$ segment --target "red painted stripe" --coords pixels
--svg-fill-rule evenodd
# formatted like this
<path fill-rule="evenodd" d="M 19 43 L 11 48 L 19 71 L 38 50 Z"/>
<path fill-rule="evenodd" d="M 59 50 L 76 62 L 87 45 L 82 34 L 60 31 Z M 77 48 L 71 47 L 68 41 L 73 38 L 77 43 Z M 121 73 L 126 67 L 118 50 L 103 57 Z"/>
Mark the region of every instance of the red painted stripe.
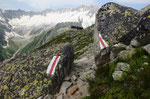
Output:
<path fill-rule="evenodd" d="M 49 73 L 51 76 L 52 73 L 56 63 L 59 57 L 60 56 L 56 56 L 56 57 L 53 63 Z"/>
<path fill-rule="evenodd" d="M 106 47 L 101 37 L 99 37 L 99 39 L 103 47 L 106 48 Z"/>

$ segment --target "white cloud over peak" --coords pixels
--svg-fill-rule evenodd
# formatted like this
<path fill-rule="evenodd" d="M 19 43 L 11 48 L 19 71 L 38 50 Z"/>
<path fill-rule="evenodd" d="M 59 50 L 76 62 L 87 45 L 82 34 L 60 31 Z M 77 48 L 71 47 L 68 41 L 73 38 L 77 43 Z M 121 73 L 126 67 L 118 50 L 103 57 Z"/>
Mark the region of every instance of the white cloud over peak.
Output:
<path fill-rule="evenodd" d="M 59 7 L 71 6 L 86 5 L 90 5 L 97 4 L 98 0 L 17 0 L 17 1 L 26 3 L 28 5 L 34 8 L 40 9 L 53 8 L 59 8 L 57 7 L 61 8 Z"/>
<path fill-rule="evenodd" d="M 122 3 L 126 3 L 139 4 L 150 4 L 150 0 L 114 0 L 114 1 Z"/>

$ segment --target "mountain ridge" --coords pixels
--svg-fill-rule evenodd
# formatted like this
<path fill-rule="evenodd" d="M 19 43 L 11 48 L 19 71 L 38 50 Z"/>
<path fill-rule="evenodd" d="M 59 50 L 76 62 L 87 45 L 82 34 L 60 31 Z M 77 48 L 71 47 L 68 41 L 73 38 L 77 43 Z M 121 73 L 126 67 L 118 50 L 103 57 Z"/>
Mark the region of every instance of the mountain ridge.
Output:
<path fill-rule="evenodd" d="M 31 42 L 35 36 L 39 35 L 40 34 L 45 31 L 47 31 L 55 27 L 58 23 L 72 22 L 76 22 L 79 24 L 83 24 L 81 25 L 85 28 L 94 24 L 95 19 L 95 15 L 99 7 L 95 6 L 79 6 L 81 7 L 73 8 L 66 8 L 54 10 L 45 10 L 40 12 L 26 11 L 18 9 L 19 10 L 6 10 L 0 9 L 0 27 L 2 27 L 0 41 L 3 42 L 1 45 L 4 49 L 9 48 L 7 47 L 12 46 L 8 44 L 9 40 L 10 40 L 20 47 L 24 46 L 27 43 Z"/>

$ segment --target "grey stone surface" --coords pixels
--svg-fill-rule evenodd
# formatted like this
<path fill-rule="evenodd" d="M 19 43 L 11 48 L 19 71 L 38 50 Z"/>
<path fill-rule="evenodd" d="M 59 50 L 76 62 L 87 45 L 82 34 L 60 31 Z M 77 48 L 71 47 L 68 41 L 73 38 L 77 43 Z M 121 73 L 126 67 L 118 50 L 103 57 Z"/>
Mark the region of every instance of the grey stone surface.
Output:
<path fill-rule="evenodd" d="M 145 46 L 144 47 L 144 48 L 147 53 L 149 53 L 150 56 L 150 44 L 149 44 Z"/>
<path fill-rule="evenodd" d="M 120 81 L 122 77 L 123 73 L 122 71 L 114 71 L 112 75 L 113 79 L 116 81 Z"/>
<path fill-rule="evenodd" d="M 60 90 L 61 93 L 66 94 L 67 90 L 72 84 L 71 82 L 66 81 L 62 83 Z"/>
<path fill-rule="evenodd" d="M 126 63 L 120 62 L 118 63 L 117 64 L 117 65 L 112 75 L 112 76 L 115 81 L 119 81 L 123 80 L 123 73 L 125 77 L 127 75 L 125 75 L 128 71 L 129 73 L 130 68 L 130 65 Z"/>
<path fill-rule="evenodd" d="M 126 72 L 128 72 L 130 69 L 130 65 L 126 63 L 120 62 L 118 63 L 117 64 L 117 68 L 116 66 L 115 70 L 120 70 Z"/>

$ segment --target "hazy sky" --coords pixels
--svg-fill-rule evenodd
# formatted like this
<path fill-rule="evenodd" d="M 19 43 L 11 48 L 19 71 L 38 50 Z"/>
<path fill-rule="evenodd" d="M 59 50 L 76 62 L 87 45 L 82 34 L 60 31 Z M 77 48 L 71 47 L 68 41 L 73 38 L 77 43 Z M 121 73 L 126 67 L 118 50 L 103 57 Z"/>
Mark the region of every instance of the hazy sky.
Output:
<path fill-rule="evenodd" d="M 29 11 L 41 11 L 46 9 L 50 9 L 67 8 L 72 8 L 82 5 L 96 5 L 100 6 L 108 2 L 114 2 L 118 3 L 122 5 L 124 5 L 135 8 L 136 9 L 140 9 L 148 5 L 149 3 L 150 5 L 150 0 L 0 0 L 0 8 L 5 9 L 21 9 Z"/>

